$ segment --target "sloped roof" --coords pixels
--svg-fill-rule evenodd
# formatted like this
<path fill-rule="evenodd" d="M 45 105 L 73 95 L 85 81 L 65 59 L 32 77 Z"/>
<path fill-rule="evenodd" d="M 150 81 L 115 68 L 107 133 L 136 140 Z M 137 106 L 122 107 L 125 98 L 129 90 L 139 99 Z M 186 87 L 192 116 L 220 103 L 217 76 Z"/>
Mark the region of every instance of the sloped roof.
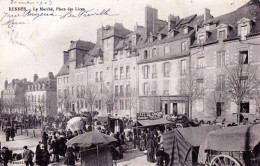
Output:
<path fill-rule="evenodd" d="M 67 61 L 61 68 L 57 75 L 57 76 L 68 75 L 69 73 L 69 62 Z"/>
<path fill-rule="evenodd" d="M 70 47 L 69 50 L 76 49 L 88 50 L 92 49 L 95 45 L 94 43 L 88 41 L 78 40 L 76 41 L 71 41 Z"/>
<path fill-rule="evenodd" d="M 89 51 L 89 55 L 94 56 L 92 57 L 103 55 L 103 51 L 102 50 L 97 44 L 94 48 Z M 87 55 L 85 55 L 84 60 L 86 56 L 87 58 Z"/>
<path fill-rule="evenodd" d="M 258 21 L 258 20 L 260 17 L 260 2 L 258 1 L 252 0 L 249 2 L 235 11 L 216 17 L 205 21 L 204 20 L 203 25 L 208 24 L 216 24 L 214 23 L 223 24 L 221 23 L 225 24 L 230 25 L 232 28 L 229 33 L 228 37 L 224 41 L 236 39 L 238 38 L 238 35 L 237 22 L 243 18 L 247 18 L 252 20 L 256 20 L 257 18 L 257 21 L 253 24 L 250 35 L 258 34 L 260 31 L 260 21 Z M 212 30 L 211 32 L 210 30 L 211 35 L 206 41 L 205 45 L 209 44 L 214 41 L 216 42 L 218 41 L 217 37 L 217 33 L 216 30 Z M 197 45 L 196 40 L 192 45 L 191 47 L 196 47 Z"/>

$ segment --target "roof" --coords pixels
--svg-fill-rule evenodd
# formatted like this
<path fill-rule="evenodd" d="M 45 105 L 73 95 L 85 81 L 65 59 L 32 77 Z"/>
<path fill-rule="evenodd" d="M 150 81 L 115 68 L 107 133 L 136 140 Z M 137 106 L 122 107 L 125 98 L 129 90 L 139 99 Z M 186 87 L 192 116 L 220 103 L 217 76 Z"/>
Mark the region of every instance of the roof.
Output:
<path fill-rule="evenodd" d="M 210 132 L 205 139 L 204 146 L 204 150 L 228 151 L 240 151 L 253 150 L 255 146 L 259 144 L 260 142 L 260 124 L 255 124 L 253 125 L 248 125 L 223 128 L 223 129 Z"/>
<path fill-rule="evenodd" d="M 105 29 L 103 35 L 103 39 L 108 38 L 112 36 L 116 36 L 124 38 L 128 35 L 127 34 L 131 33 L 132 31 L 129 30 L 125 28 L 122 24 L 123 23 L 115 23 L 114 26 L 110 26 L 108 25 L 103 29 Z"/>
<path fill-rule="evenodd" d="M 157 125 L 161 125 L 165 124 L 174 123 L 163 118 L 159 118 L 161 119 L 149 120 L 139 120 L 137 121 L 138 125 L 138 127 L 152 126 Z"/>
<path fill-rule="evenodd" d="M 103 55 L 103 52 L 101 48 L 100 48 L 97 44 L 94 48 L 89 51 L 89 55 L 94 56 L 92 57 L 99 56 Z M 86 55 L 84 58 L 85 60 Z"/>
<path fill-rule="evenodd" d="M 67 61 L 61 68 L 57 75 L 57 76 L 68 75 L 69 73 L 69 61 Z"/>
<path fill-rule="evenodd" d="M 228 40 L 238 39 L 238 35 L 237 22 L 243 18 L 247 18 L 255 21 L 256 19 L 260 18 L 260 2 L 257 0 L 252 0 L 248 2 L 248 3 L 234 11 L 217 17 L 207 20 L 203 22 L 203 25 L 210 24 L 226 24 L 232 27 L 230 30 L 228 37 L 223 41 L 230 41 Z M 250 35 L 258 34 L 260 31 L 260 21 L 257 20 L 253 25 L 251 30 L 251 34 Z M 209 37 L 206 41 L 205 45 L 209 44 L 213 41 L 217 42 L 218 41 L 217 37 L 216 29 L 212 31 L 210 31 L 212 34 L 210 39 Z M 193 43 L 191 47 L 196 47 L 197 45 L 196 40 L 195 43 Z"/>
<path fill-rule="evenodd" d="M 33 83 L 46 82 L 50 79 L 47 77 L 42 77 L 44 78 L 39 78 Z"/>
<path fill-rule="evenodd" d="M 76 40 L 78 41 L 71 41 L 70 47 L 69 50 L 76 49 L 88 50 L 92 49 L 95 45 L 94 43 L 86 41 L 80 40 Z"/>

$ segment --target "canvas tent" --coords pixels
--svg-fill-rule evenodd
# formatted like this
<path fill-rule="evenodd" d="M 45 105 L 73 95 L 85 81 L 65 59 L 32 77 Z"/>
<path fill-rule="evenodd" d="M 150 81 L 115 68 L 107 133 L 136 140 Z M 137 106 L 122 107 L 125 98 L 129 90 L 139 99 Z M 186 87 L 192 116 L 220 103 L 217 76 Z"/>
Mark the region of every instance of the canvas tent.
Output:
<path fill-rule="evenodd" d="M 163 118 L 159 118 L 161 119 L 147 120 L 138 120 L 134 126 L 135 127 L 145 127 L 149 126 L 162 125 L 173 123 L 173 122 L 167 120 Z"/>
<path fill-rule="evenodd" d="M 196 127 L 182 128 L 178 128 L 163 134 L 163 143 L 165 152 L 169 155 L 170 159 L 170 166 L 175 166 L 192 165 L 197 162 L 198 153 L 199 147 L 205 138 L 208 133 L 212 131 L 217 130 L 221 128 L 220 126 L 215 125 L 213 126 L 202 126 Z"/>

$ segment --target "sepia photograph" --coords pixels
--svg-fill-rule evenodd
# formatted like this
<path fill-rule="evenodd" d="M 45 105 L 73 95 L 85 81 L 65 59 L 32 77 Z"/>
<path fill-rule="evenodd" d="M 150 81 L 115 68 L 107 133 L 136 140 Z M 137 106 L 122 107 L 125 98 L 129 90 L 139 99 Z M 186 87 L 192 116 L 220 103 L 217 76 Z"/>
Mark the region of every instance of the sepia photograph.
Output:
<path fill-rule="evenodd" d="M 260 166 L 260 0 L 137 0 L 0 0 L 0 156 L 0 166 L 170 166 Z"/>

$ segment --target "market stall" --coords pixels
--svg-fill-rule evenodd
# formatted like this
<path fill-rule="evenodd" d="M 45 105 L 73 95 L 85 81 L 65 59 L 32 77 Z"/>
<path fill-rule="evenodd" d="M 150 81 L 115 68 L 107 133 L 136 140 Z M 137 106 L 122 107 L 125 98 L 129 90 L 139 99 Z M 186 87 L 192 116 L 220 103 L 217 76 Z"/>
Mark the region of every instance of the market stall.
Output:
<path fill-rule="evenodd" d="M 192 165 L 197 162 L 199 147 L 209 132 L 220 129 L 221 127 L 217 125 L 213 125 L 215 126 L 201 126 L 197 127 L 181 128 L 177 128 L 162 135 L 164 142 L 163 141 L 164 151 L 169 155 L 170 159 L 170 164 L 171 166 Z"/>

